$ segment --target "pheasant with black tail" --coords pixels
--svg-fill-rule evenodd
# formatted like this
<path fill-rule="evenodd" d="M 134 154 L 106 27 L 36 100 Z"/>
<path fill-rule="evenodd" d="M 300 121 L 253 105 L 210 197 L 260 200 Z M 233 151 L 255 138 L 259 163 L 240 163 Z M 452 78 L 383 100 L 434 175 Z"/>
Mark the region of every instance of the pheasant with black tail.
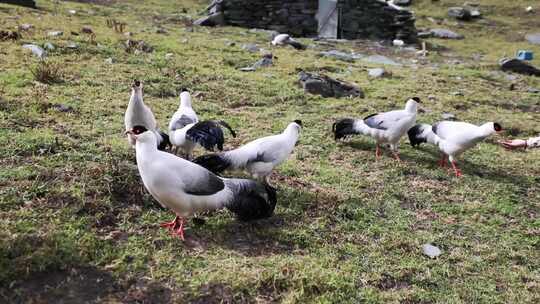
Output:
<path fill-rule="evenodd" d="M 177 215 L 173 221 L 164 223 L 160 226 L 168 228 L 176 235 L 184 240 L 184 218 L 195 213 L 226 208 L 235 214 L 239 220 L 246 221 L 261 219 L 272 216 L 277 202 L 276 190 L 255 180 L 222 178 L 200 166 L 169 153 L 159 151 L 155 145 L 156 138 L 154 133 L 149 131 L 143 126 L 136 126 L 127 132 L 136 140 L 136 155 L 138 169 L 144 185 L 150 194 L 163 206 L 172 210 Z"/>

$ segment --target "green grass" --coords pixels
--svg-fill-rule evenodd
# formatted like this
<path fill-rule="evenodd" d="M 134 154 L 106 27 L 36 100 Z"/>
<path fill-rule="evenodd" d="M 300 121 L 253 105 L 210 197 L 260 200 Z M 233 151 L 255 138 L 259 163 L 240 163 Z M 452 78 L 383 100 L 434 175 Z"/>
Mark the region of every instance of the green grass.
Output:
<path fill-rule="evenodd" d="M 146 302 L 418 303 L 538 303 L 540 299 L 540 188 L 540 151 L 507 152 L 495 144 L 495 136 L 465 154 L 461 162 L 465 176 L 459 180 L 437 166 L 438 153 L 431 146 L 413 150 L 403 138 L 401 151 L 405 164 L 397 164 L 388 154 L 375 162 L 373 140 L 358 137 L 347 143 L 333 142 L 330 129 L 335 119 L 401 107 L 408 96 L 419 96 L 424 101 L 418 121 L 430 123 L 439 120 L 443 112 L 452 112 L 461 120 L 473 122 L 498 121 L 508 130 L 503 137 L 526 137 L 540 133 L 540 96 L 526 91 L 528 87 L 540 88 L 540 78 L 518 76 L 514 90 L 508 90 L 511 82 L 497 68 L 496 60 L 519 49 L 531 49 L 537 56 L 532 63 L 540 67 L 540 47 L 525 43 L 524 33 L 538 31 L 538 13 L 523 13 L 531 1 L 480 0 L 484 19 L 460 25 L 450 20 L 435 26 L 426 17 L 444 17 L 448 6 L 462 4 L 414 0 L 418 27 L 447 27 L 466 35 L 461 41 L 429 40 L 448 49 L 419 60 L 413 53 L 384 47 L 380 52 L 404 63 L 403 67 L 386 67 L 394 73 L 392 78 L 370 80 L 365 69 L 376 66 L 362 62 L 348 63 L 316 57 L 317 52 L 330 47 L 318 46 L 301 53 L 289 48 L 271 48 L 265 34 L 232 27 L 212 28 L 188 27 L 183 20 L 200 12 L 208 1 L 127 1 L 106 5 L 94 5 L 71 2 L 39 1 L 40 11 L 0 4 L 0 29 L 9 29 L 26 22 L 35 26 L 18 41 L 0 41 L 0 299 L 11 301 Z M 164 129 L 178 104 L 177 90 L 185 86 L 197 93 L 193 105 L 201 117 L 226 119 L 239 133 L 239 138 L 227 141 L 228 149 L 260 136 L 278 132 L 292 120 L 301 118 L 306 126 L 293 156 L 271 177 L 280 190 L 275 217 L 255 223 L 240 223 L 224 211 L 205 216 L 204 226 L 189 222 L 186 243 L 170 236 L 156 224 L 172 218 L 172 213 L 159 207 L 143 187 L 136 170 L 134 153 L 123 137 L 123 116 L 133 79 L 143 79 L 146 100 Z M 366 99 L 329 99 L 304 94 L 296 82 L 298 70 L 319 71 L 360 85 L 366 92 Z M 63 63 L 62 81 L 47 85 L 36 83 L 30 70 L 39 62 L 20 47 L 25 43 L 43 44 L 49 41 L 57 46 L 47 60 Z M 242 50 L 240 45 L 252 42 L 272 51 L 278 58 L 274 66 L 250 74 L 236 70 L 260 57 Z M 121 45 L 128 37 L 107 27 L 106 20 L 111 18 L 127 23 L 126 30 L 155 48 L 154 53 L 128 54 Z M 373 41 L 339 42 L 336 49 L 374 55 Z M 429 242 L 440 247 L 444 253 L 435 261 L 422 255 L 421 245 Z M 73 36 L 84 25 L 90 25 L 96 34 L 95 44 L 84 34 Z M 71 105 L 72 112 L 58 112 L 53 104 Z M 51 30 L 64 30 L 62 37 L 46 37 Z M 78 43 L 76 51 L 64 48 L 71 41 Z M 155 34 L 157 27 L 164 27 L 169 34 Z M 113 65 L 104 61 L 111 56 Z"/>

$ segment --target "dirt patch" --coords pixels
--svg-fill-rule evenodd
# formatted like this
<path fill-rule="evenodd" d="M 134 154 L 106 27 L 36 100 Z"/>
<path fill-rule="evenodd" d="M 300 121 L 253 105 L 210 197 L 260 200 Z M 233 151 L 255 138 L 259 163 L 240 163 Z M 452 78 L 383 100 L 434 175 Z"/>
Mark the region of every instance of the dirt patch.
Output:
<path fill-rule="evenodd" d="M 0 288 L 0 299 L 8 303 L 93 303 L 110 302 L 133 303 L 169 303 L 174 302 L 172 289 L 157 282 L 152 282 L 145 279 L 141 279 L 132 284 L 118 281 L 109 273 L 93 267 L 80 267 L 67 270 L 61 270 L 37 273 L 27 280 L 13 284 L 8 288 Z M 183 295 L 180 290 L 174 290 L 175 298 L 179 298 Z"/>
<path fill-rule="evenodd" d="M 242 297 L 239 298 L 235 296 L 231 287 L 227 285 L 219 283 L 210 283 L 202 286 L 198 292 L 201 295 L 189 302 L 195 304 L 208 304 L 217 303 L 221 304 L 238 303 L 248 303 L 248 301 Z"/>
<path fill-rule="evenodd" d="M 399 289 L 407 288 L 411 286 L 411 275 L 407 274 L 398 278 L 395 278 L 389 274 L 384 273 L 386 274 L 381 275 L 383 276 L 378 280 L 371 283 L 380 290 Z"/>
<path fill-rule="evenodd" d="M 2 296 L 10 303 L 86 303 L 97 302 L 103 299 L 115 290 L 115 282 L 111 275 L 95 268 L 83 268 L 60 271 L 45 272 L 32 275 L 30 279 L 16 284 L 11 288 L 2 292 Z"/>

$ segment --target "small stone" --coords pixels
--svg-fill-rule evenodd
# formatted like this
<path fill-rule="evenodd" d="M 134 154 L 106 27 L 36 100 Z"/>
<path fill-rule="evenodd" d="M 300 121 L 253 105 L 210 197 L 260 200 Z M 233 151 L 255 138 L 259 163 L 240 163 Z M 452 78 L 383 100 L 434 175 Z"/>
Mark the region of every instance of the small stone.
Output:
<path fill-rule="evenodd" d="M 71 42 L 69 43 L 68 43 L 66 47 L 70 49 L 77 49 L 79 47 L 78 44 L 74 43 L 75 42 Z"/>
<path fill-rule="evenodd" d="M 459 20 L 469 20 L 472 18 L 471 13 L 469 10 L 462 7 L 450 7 L 448 10 L 448 16 L 451 17 L 455 18 Z"/>
<path fill-rule="evenodd" d="M 463 92 L 459 91 L 456 91 L 449 93 L 454 96 L 464 96 Z"/>
<path fill-rule="evenodd" d="M 61 104 L 54 104 L 52 107 L 56 110 L 60 112 L 73 112 L 73 107 L 67 105 Z"/>
<path fill-rule="evenodd" d="M 133 36 L 133 33 L 131 32 L 126 32 L 125 31 L 124 36 L 129 37 Z"/>
<path fill-rule="evenodd" d="M 75 10 L 69 10 L 69 12 L 68 10 L 69 14 L 74 15 L 78 12 Z"/>
<path fill-rule="evenodd" d="M 232 47 L 236 45 L 237 44 L 233 41 L 226 41 L 225 44 L 227 47 Z"/>
<path fill-rule="evenodd" d="M 242 49 L 246 50 L 253 53 L 258 52 L 259 52 L 260 49 L 256 44 L 250 43 L 246 44 L 244 44 L 242 45 Z"/>
<path fill-rule="evenodd" d="M 86 34 L 90 34 L 94 33 L 91 27 L 87 26 L 83 26 L 81 30 L 81 32 Z"/>
<path fill-rule="evenodd" d="M 405 44 L 403 40 L 398 39 L 394 39 L 392 43 L 395 46 L 401 47 L 402 46 Z"/>
<path fill-rule="evenodd" d="M 46 57 L 46 52 L 40 47 L 34 44 L 24 44 L 22 47 L 29 50 L 36 56 L 39 58 L 43 58 Z"/>
<path fill-rule="evenodd" d="M 456 118 L 456 116 L 454 114 L 450 113 L 443 113 L 441 116 L 442 119 L 445 120 L 455 120 Z"/>
<path fill-rule="evenodd" d="M 527 90 L 528 93 L 533 93 L 535 94 L 540 93 L 540 89 L 531 87 L 530 86 Z"/>
<path fill-rule="evenodd" d="M 55 46 L 52 43 L 48 42 L 44 44 L 44 48 L 51 51 L 54 50 L 55 50 Z"/>
<path fill-rule="evenodd" d="M 18 29 L 23 31 L 27 31 L 33 28 L 33 25 L 31 24 L 22 24 L 18 26 Z"/>
<path fill-rule="evenodd" d="M 435 258 L 441 255 L 442 254 L 441 250 L 437 247 L 433 245 L 429 244 L 424 244 L 422 247 L 423 253 L 431 258 Z"/>
<path fill-rule="evenodd" d="M 388 72 L 383 68 L 374 68 L 372 69 L 368 69 L 368 73 L 369 77 L 374 78 L 379 78 L 383 77 L 388 76 L 391 74 Z"/>
<path fill-rule="evenodd" d="M 166 54 L 165 55 L 165 59 L 169 60 L 170 59 L 173 57 L 173 53 L 168 53 Z"/>
<path fill-rule="evenodd" d="M 535 33 L 531 34 L 527 34 L 525 37 L 525 38 L 529 43 L 536 44 L 540 45 L 540 33 Z"/>
<path fill-rule="evenodd" d="M 113 58 L 109 57 L 110 58 L 105 59 L 105 63 L 109 64 L 113 64 L 114 61 Z"/>
<path fill-rule="evenodd" d="M 433 37 L 437 38 L 446 39 L 462 39 L 464 38 L 463 35 L 459 34 L 447 29 L 443 29 L 440 28 L 436 29 L 432 29 L 429 31 Z"/>
<path fill-rule="evenodd" d="M 63 34 L 63 32 L 61 31 L 50 31 L 52 32 L 48 32 L 48 36 L 52 37 L 56 37 L 64 35 Z"/>
<path fill-rule="evenodd" d="M 532 6 L 528 6 L 525 10 L 527 11 L 525 12 L 532 13 L 534 11 Z"/>
<path fill-rule="evenodd" d="M 186 39 L 182 39 L 181 42 L 182 43 L 188 43 L 189 40 L 185 38 Z"/>
<path fill-rule="evenodd" d="M 428 100 L 433 101 L 435 101 L 437 98 L 433 95 L 429 95 L 428 98 Z"/>

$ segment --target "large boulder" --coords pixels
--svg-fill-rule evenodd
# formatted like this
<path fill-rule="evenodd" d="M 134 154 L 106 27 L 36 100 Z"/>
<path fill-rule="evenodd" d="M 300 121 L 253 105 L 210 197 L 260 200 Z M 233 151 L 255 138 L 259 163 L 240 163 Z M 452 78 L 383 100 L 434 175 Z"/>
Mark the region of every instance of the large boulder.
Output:
<path fill-rule="evenodd" d="M 32 8 L 36 8 L 36 4 L 34 0 L 0 0 L 0 3 L 4 3 L 16 5 L 28 7 Z"/>
<path fill-rule="evenodd" d="M 213 26 L 224 25 L 226 24 L 223 12 L 217 12 L 210 15 L 203 17 L 199 19 L 194 22 L 195 25 L 204 26 Z"/>
<path fill-rule="evenodd" d="M 314 74 L 303 71 L 299 73 L 299 80 L 305 92 L 307 92 L 311 94 L 320 95 L 324 97 L 334 97 L 338 98 L 345 97 L 357 97 L 364 98 L 364 93 L 361 88 L 356 85 L 339 80 L 331 78 L 325 75 Z"/>
<path fill-rule="evenodd" d="M 505 71 L 514 72 L 520 74 L 538 76 L 540 76 L 540 71 L 539 69 L 524 61 L 514 58 L 504 58 L 500 60 L 500 65 L 502 70 Z"/>

